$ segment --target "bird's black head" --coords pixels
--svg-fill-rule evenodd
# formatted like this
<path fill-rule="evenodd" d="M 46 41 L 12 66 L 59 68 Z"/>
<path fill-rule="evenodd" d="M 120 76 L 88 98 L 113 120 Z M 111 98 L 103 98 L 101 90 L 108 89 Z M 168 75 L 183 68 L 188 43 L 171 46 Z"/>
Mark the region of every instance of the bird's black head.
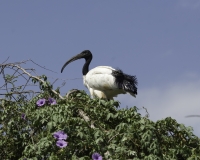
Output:
<path fill-rule="evenodd" d="M 70 59 L 64 64 L 61 70 L 61 74 L 62 73 L 65 67 L 70 63 L 76 60 L 83 58 L 87 61 L 86 62 L 88 65 L 89 66 L 90 61 L 91 63 L 92 58 L 92 54 L 89 50 L 85 50 L 83 51 Z"/>
<path fill-rule="evenodd" d="M 81 57 L 86 59 L 87 58 L 91 57 L 92 56 L 92 52 L 91 54 L 90 50 L 85 50 L 83 51 L 79 54 L 77 54 L 81 56 Z"/>

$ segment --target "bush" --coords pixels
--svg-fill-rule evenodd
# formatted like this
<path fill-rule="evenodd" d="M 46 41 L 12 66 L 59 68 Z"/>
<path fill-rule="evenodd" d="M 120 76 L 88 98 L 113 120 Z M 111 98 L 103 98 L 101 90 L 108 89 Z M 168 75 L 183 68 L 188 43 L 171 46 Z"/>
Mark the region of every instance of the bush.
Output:
<path fill-rule="evenodd" d="M 0 153 L 1 159 L 22 159 L 47 159 L 51 160 L 70 159 L 92 159 L 92 154 L 96 152 L 100 154 L 105 159 L 116 159 L 125 160 L 132 159 L 137 160 L 141 159 L 148 160 L 165 159 L 167 160 L 178 159 L 182 160 L 187 159 L 200 159 L 200 139 L 192 133 L 192 127 L 186 127 L 170 117 L 154 122 L 150 120 L 146 117 L 142 117 L 138 112 L 137 107 L 119 109 L 119 102 L 113 101 L 108 101 L 100 99 L 92 99 L 83 91 L 75 90 L 71 91 L 68 95 L 63 98 L 59 93 L 59 87 L 55 92 L 52 85 L 47 80 L 46 76 L 37 77 L 29 76 L 32 81 L 40 87 L 40 91 L 28 100 L 25 91 L 14 85 L 15 81 L 19 76 L 6 76 L 11 78 L 6 79 L 5 83 L 12 82 L 11 90 L 7 90 L 5 97 L 0 99 Z M 20 93 L 15 96 L 16 92 Z"/>

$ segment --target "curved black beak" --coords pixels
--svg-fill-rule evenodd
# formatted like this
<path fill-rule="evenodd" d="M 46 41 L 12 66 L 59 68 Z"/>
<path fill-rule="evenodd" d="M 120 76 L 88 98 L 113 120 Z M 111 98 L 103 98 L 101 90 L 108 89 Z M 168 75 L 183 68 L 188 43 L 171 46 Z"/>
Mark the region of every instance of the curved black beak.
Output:
<path fill-rule="evenodd" d="M 88 57 L 92 57 L 92 55 L 90 51 L 89 50 L 85 50 L 83 51 L 70 59 L 64 64 L 61 70 L 61 74 L 62 73 L 65 67 L 70 63 L 74 61 L 79 59 L 84 58 L 85 58 L 87 61 Z"/>

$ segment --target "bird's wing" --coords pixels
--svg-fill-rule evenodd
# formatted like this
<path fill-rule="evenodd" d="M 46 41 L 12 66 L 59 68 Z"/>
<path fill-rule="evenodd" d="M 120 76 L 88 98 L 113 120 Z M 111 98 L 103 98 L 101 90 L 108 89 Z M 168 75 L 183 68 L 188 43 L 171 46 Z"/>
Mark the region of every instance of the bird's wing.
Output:
<path fill-rule="evenodd" d="M 110 90 L 115 89 L 118 87 L 115 84 L 115 77 L 113 77 L 112 72 L 114 69 L 112 67 L 104 66 L 98 66 L 98 67 L 91 69 L 88 73 L 85 78 L 85 83 L 87 83 L 87 85 L 91 88 L 93 88 L 97 90 Z"/>
<path fill-rule="evenodd" d="M 111 67 L 107 66 L 100 66 L 95 68 L 94 68 L 88 72 L 85 78 L 85 82 L 89 88 L 93 88 L 94 90 L 98 90 L 104 92 L 108 97 L 108 94 L 112 96 L 116 96 L 118 94 L 124 94 L 127 92 L 131 94 L 133 96 L 137 95 L 137 86 L 136 88 L 137 82 L 137 78 L 134 76 L 128 75 L 124 73 L 119 69 L 115 69 Z"/>

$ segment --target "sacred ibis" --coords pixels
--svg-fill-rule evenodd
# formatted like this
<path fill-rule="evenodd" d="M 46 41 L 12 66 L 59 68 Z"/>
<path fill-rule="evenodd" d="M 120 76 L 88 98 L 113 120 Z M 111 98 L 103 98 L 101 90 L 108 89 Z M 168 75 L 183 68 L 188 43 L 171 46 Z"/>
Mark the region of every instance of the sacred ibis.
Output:
<path fill-rule="evenodd" d="M 92 53 L 88 50 L 84 50 L 84 51 L 68 60 L 63 66 L 61 70 L 61 74 L 62 73 L 65 67 L 70 63 L 76 60 L 83 58 L 85 59 L 85 63 L 82 68 L 83 80 L 84 85 L 87 87 L 92 97 L 104 98 L 109 100 L 114 98 L 115 97 L 119 94 L 124 94 L 128 93 L 133 96 L 136 97 L 137 93 L 137 80 L 136 76 L 132 76 L 124 73 L 119 69 L 115 69 L 109 66 L 99 66 L 94 68 L 89 71 L 89 66 L 92 59 Z"/>

